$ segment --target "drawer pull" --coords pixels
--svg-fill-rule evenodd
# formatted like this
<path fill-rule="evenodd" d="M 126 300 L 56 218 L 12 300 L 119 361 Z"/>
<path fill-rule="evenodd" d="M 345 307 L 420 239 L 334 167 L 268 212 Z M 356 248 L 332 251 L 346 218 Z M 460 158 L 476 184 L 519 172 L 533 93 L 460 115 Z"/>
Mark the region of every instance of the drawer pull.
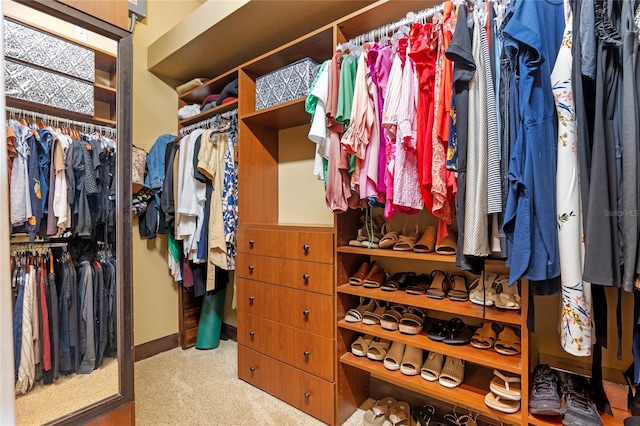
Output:
<path fill-rule="evenodd" d="M 310 313 L 310 311 L 305 309 L 305 310 L 302 311 L 302 313 L 305 317 L 309 317 L 308 316 Z"/>
<path fill-rule="evenodd" d="M 310 355 L 310 351 L 304 351 L 303 355 L 304 355 L 305 358 L 308 358 Z"/>
<path fill-rule="evenodd" d="M 253 271 L 255 267 L 253 266 L 255 265 L 249 265 L 248 267 L 249 271 Z"/>
<path fill-rule="evenodd" d="M 306 251 L 307 251 L 311 248 L 310 247 L 308 244 L 304 244 L 303 246 L 303 250 Z"/>
<path fill-rule="evenodd" d="M 253 248 L 253 246 L 255 243 L 255 241 L 253 240 L 249 240 L 250 249 L 251 248 Z"/>
<path fill-rule="evenodd" d="M 254 332 L 256 331 L 250 331 L 249 334 L 251 337 L 254 337 L 256 333 Z"/>
<path fill-rule="evenodd" d="M 305 399 L 309 399 L 311 395 L 311 393 L 307 391 L 307 392 L 304 393 L 304 395 Z"/>
<path fill-rule="evenodd" d="M 250 371 L 251 373 L 255 372 L 256 368 L 257 367 L 253 366 L 251 368 L 250 366 Z"/>
<path fill-rule="evenodd" d="M 303 274 L 303 276 L 302 277 L 304 281 L 308 281 L 310 277 L 309 274 Z"/>
<path fill-rule="evenodd" d="M 248 298 L 250 303 L 251 303 L 255 300 L 255 296 L 251 296 Z"/>

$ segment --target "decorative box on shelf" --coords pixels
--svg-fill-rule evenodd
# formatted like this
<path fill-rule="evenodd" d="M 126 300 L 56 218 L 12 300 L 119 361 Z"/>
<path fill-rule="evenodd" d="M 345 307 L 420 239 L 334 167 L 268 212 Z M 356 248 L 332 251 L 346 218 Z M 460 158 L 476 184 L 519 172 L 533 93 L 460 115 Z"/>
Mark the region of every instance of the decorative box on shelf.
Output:
<path fill-rule="evenodd" d="M 256 78 L 256 111 L 284 103 L 296 99 L 307 96 L 319 66 L 316 62 L 309 58 L 304 58 L 272 72 Z"/>

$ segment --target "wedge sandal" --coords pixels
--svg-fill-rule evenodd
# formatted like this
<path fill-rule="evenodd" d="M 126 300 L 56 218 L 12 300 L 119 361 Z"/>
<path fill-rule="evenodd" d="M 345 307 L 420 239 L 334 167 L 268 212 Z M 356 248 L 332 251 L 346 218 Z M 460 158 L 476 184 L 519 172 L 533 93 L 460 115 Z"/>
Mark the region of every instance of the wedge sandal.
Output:
<path fill-rule="evenodd" d="M 434 352 L 430 352 L 427 357 L 421 369 L 421 377 L 428 381 L 433 382 L 438 380 L 442 371 L 443 366 L 444 362 L 444 355 L 439 353 Z"/>
<path fill-rule="evenodd" d="M 438 380 L 441 385 L 448 388 L 454 388 L 458 386 L 463 382 L 464 378 L 465 362 L 461 359 L 450 356 L 447 356 L 443 366 L 442 371 Z"/>
<path fill-rule="evenodd" d="M 407 345 L 403 355 L 400 369 L 401 373 L 410 376 L 418 375 L 421 373 L 421 369 L 423 362 L 423 349 L 408 345 Z"/>
<path fill-rule="evenodd" d="M 424 322 L 426 318 L 426 312 L 422 309 L 410 306 L 405 309 L 402 316 L 398 322 L 399 330 L 400 332 L 405 334 L 416 335 L 420 333 L 423 329 Z"/>
<path fill-rule="evenodd" d="M 413 252 L 423 253 L 427 253 L 435 251 L 435 246 L 437 230 L 435 226 L 428 226 L 425 231 L 421 237 L 416 243 L 413 248 Z"/>
<path fill-rule="evenodd" d="M 398 371 L 401 367 L 406 345 L 400 342 L 394 341 L 391 346 L 387 353 L 386 357 L 384 359 L 383 363 L 386 368 L 391 371 Z"/>
<path fill-rule="evenodd" d="M 349 284 L 358 286 L 362 285 L 362 283 L 364 279 L 367 275 L 369 271 L 371 265 L 367 262 L 363 262 L 357 272 L 349 278 Z"/>

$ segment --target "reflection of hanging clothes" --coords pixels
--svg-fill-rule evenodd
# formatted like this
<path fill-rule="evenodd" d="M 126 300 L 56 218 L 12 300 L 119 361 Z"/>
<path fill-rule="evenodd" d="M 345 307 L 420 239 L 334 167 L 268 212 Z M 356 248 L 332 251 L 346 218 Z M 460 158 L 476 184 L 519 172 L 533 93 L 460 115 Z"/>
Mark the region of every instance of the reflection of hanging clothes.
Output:
<path fill-rule="evenodd" d="M 84 260 L 80 263 L 78 277 L 78 282 L 80 309 L 80 348 L 82 359 L 78 373 L 89 374 L 94 370 L 96 359 L 94 322 L 95 320 L 93 278 L 93 271 L 89 261 Z"/>

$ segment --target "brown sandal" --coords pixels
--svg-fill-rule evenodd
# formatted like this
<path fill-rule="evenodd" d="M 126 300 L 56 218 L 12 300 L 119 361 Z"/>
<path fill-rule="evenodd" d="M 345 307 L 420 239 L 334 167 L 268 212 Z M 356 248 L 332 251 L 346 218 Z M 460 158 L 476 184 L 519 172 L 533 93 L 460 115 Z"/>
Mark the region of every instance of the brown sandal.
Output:
<path fill-rule="evenodd" d="M 360 284 L 361 286 L 364 279 L 367 275 L 370 269 L 370 264 L 367 262 L 363 262 L 359 269 L 358 270 L 354 275 L 349 278 L 349 284 L 359 286 Z"/>
<path fill-rule="evenodd" d="M 497 332 L 501 330 L 499 324 L 494 323 L 486 321 L 474 334 L 470 343 L 474 347 L 480 349 L 489 349 L 493 347 L 497 339 Z"/>
<path fill-rule="evenodd" d="M 513 328 L 509 326 L 505 326 L 503 330 L 499 334 L 497 339 L 494 345 L 495 350 L 500 354 L 509 356 L 516 355 L 521 353 L 521 344 L 520 339 Z"/>
<path fill-rule="evenodd" d="M 437 231 L 436 227 L 432 226 L 428 226 L 422 236 L 414 246 L 413 249 L 414 252 L 424 253 L 433 252 L 435 249 L 436 235 Z"/>
<path fill-rule="evenodd" d="M 366 288 L 378 288 L 386 282 L 387 274 L 384 269 L 380 268 L 377 264 L 372 264 L 371 268 L 362 282 L 362 286 Z"/>

